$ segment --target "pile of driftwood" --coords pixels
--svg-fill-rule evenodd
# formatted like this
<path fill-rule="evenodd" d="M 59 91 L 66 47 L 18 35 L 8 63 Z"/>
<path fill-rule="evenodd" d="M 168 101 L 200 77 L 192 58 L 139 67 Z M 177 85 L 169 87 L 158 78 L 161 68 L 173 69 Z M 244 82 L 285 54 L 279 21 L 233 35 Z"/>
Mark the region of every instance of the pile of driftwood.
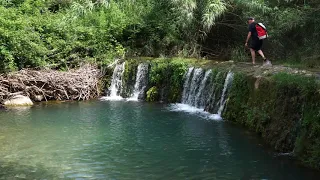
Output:
<path fill-rule="evenodd" d="M 21 70 L 17 72 L 13 72 L 5 75 L 0 75 L 0 103 L 6 99 L 16 95 L 24 95 L 30 97 L 33 101 L 62 100 L 87 100 L 99 96 L 99 89 L 98 85 L 99 79 L 101 75 L 100 71 L 95 67 L 90 65 L 86 65 L 81 68 L 64 72 L 52 70 L 44 70 L 38 71 L 26 69 Z"/>

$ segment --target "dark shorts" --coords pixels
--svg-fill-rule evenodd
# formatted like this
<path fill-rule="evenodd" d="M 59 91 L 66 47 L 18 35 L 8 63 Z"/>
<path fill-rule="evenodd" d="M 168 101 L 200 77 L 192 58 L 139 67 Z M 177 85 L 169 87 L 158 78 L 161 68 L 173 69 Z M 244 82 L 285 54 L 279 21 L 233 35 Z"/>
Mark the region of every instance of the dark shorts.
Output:
<path fill-rule="evenodd" d="M 251 42 L 250 48 L 255 50 L 256 51 L 261 50 L 263 44 L 263 40 L 261 40 L 257 38 L 253 38 Z"/>

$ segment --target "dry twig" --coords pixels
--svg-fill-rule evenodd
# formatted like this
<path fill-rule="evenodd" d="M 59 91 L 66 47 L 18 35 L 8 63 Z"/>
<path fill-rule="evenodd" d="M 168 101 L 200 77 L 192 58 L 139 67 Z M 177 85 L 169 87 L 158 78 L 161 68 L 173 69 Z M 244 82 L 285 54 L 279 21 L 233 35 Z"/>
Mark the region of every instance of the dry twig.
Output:
<path fill-rule="evenodd" d="M 90 65 L 86 65 L 78 69 L 71 70 L 67 72 L 63 72 L 52 70 L 47 70 L 37 71 L 28 69 L 24 69 L 17 72 L 13 72 L 5 75 L 0 75 L 0 102 L 12 96 L 16 93 L 22 94 L 28 96 L 32 99 L 35 99 L 36 96 L 42 96 L 46 100 L 87 100 L 99 96 L 99 88 L 97 87 L 100 76 L 101 78 L 101 73 L 97 68 Z"/>

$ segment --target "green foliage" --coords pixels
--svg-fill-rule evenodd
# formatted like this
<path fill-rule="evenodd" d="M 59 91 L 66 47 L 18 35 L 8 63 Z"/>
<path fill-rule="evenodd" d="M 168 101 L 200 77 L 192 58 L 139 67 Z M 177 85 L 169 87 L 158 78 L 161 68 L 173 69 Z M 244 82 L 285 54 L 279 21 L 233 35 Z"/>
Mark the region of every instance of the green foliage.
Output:
<path fill-rule="evenodd" d="M 224 113 L 224 117 L 229 120 L 237 122 L 261 134 L 263 138 L 277 150 L 281 152 L 294 152 L 297 157 L 307 165 L 316 168 L 320 168 L 319 150 L 320 148 L 319 140 L 320 134 L 320 113 L 319 115 L 320 104 L 319 83 L 315 78 L 283 73 L 279 73 L 268 78 L 253 78 L 241 73 L 236 73 L 234 79 L 227 106 L 229 110 Z"/>
<path fill-rule="evenodd" d="M 244 47 L 239 47 L 241 46 L 233 48 L 232 49 L 231 56 L 231 60 L 235 61 L 236 62 L 244 62 L 248 60 L 248 55 L 247 55 L 245 50 L 244 52 Z"/>
<path fill-rule="evenodd" d="M 320 143 L 319 145 L 320 137 L 320 112 L 319 114 L 320 104 L 319 102 L 320 98 L 319 89 L 320 87 L 318 82 L 313 78 L 307 78 L 296 76 L 290 76 L 278 75 L 277 79 L 282 81 L 282 83 L 278 85 L 281 87 L 287 86 L 289 88 L 294 88 L 299 89 L 299 94 L 300 98 L 299 101 L 300 107 L 299 112 L 301 112 L 301 122 L 299 122 L 299 131 L 298 136 L 295 143 L 295 153 L 299 159 L 309 166 L 319 169 L 320 167 L 320 157 L 319 159 L 320 151 Z"/>
<path fill-rule="evenodd" d="M 159 99 L 159 95 L 158 88 L 155 86 L 151 87 L 147 92 L 147 96 L 146 101 L 150 102 L 154 102 L 158 100 Z"/>
<path fill-rule="evenodd" d="M 84 4 L 79 1 L 53 1 L 49 3 L 40 0 L 34 1 L 27 0 L 25 1 L 20 1 L 20 6 L 13 6 L 15 3 L 0 6 L 0 58 L 2 62 L 0 66 L 0 71 L 3 72 L 17 68 L 30 67 L 42 67 L 65 68 L 69 66 L 76 66 L 84 62 L 88 62 L 102 64 L 107 64 L 115 57 L 123 57 L 124 53 L 124 47 L 117 41 L 117 37 L 121 34 L 126 25 L 127 18 L 115 2 L 106 3 L 107 1 L 101 1 L 95 3 L 86 0 Z M 52 10 L 54 5 L 59 6 Z"/>
<path fill-rule="evenodd" d="M 263 0 L 259 1 L 245 0 L 137 0 L 51 0 L 47 1 L 39 0 L 0 0 L 0 73 L 26 67 L 66 69 L 89 62 L 104 65 L 108 64 L 115 58 L 121 58 L 125 56 L 171 56 L 194 57 L 205 56 L 209 58 L 218 56 L 225 59 L 245 60 L 247 55 L 242 48 L 247 30 L 246 17 L 255 16 L 257 20 L 267 25 L 270 36 L 266 45 L 266 55 L 276 60 L 281 59 L 304 64 L 309 67 L 319 67 L 319 53 L 315 50 L 320 48 L 317 40 L 320 36 L 320 18 L 319 14 L 320 4 L 318 0 L 300 1 L 291 1 Z"/>
<path fill-rule="evenodd" d="M 155 59 L 151 60 L 145 59 L 133 59 L 125 61 L 125 67 L 123 76 L 122 81 L 123 87 L 121 97 L 129 97 L 132 95 L 134 88 L 136 77 L 138 65 L 141 63 L 149 63 L 151 67 L 149 74 L 149 79 L 147 95 L 147 101 L 159 101 L 159 100 L 167 102 L 179 102 L 181 99 L 181 94 L 183 89 L 184 77 L 187 70 L 187 64 L 185 59 Z"/>
<path fill-rule="evenodd" d="M 171 102 L 179 102 L 181 98 L 181 94 L 183 86 L 183 79 L 185 74 L 187 70 L 187 64 L 183 62 L 179 61 L 173 61 L 169 59 L 164 59 L 166 60 L 157 60 L 152 62 L 151 65 L 151 71 L 149 75 L 150 85 L 150 86 L 155 87 L 159 90 L 157 91 L 163 90 L 164 94 L 160 97 L 158 98 L 162 98 L 166 101 Z"/>
<path fill-rule="evenodd" d="M 234 77 L 230 92 L 229 93 L 228 110 L 229 111 L 226 111 L 224 115 L 227 119 L 231 119 L 240 123 L 240 124 L 244 124 L 246 121 L 247 117 L 249 122 L 250 120 L 251 122 L 252 116 L 247 116 L 245 112 L 247 111 L 248 107 L 248 101 L 251 93 L 249 92 L 251 91 L 249 78 L 243 73 L 235 73 Z M 232 110 L 236 109 L 236 111 Z"/>

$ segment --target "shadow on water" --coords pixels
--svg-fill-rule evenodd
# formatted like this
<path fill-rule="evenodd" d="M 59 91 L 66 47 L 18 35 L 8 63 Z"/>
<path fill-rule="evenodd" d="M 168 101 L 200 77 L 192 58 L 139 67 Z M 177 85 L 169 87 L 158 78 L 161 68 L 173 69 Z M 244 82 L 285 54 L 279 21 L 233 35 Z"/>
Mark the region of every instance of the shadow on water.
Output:
<path fill-rule="evenodd" d="M 58 173 L 55 173 L 41 165 L 42 164 L 37 164 L 36 166 L 24 165 L 22 165 L 16 162 L 4 162 L 0 161 L 0 179 L 6 179 L 4 180 L 15 179 L 67 179 L 62 175 L 64 174 L 59 175 Z"/>
<path fill-rule="evenodd" d="M 275 151 L 272 146 L 268 145 L 261 137 L 261 135 L 249 130 L 243 126 L 238 124 L 235 124 L 231 122 L 225 121 L 224 125 L 228 132 L 237 134 L 233 136 L 233 140 L 241 142 L 244 147 L 249 147 L 250 145 L 254 145 L 250 147 L 256 147 L 257 151 L 255 151 L 264 155 L 260 156 L 265 156 L 266 160 L 264 163 L 274 161 L 271 165 L 272 169 L 276 171 L 274 172 L 268 170 L 268 174 L 272 174 L 277 172 L 278 174 L 270 179 L 308 179 L 312 180 L 315 179 L 319 179 L 319 170 L 312 169 L 302 165 L 296 158 L 296 157 L 289 153 L 280 153 Z M 252 179 L 256 179 L 256 177 L 252 177 L 252 173 L 247 166 L 243 166 L 242 171 L 242 175 L 238 178 L 242 180 Z M 239 146 L 240 153 L 243 149 Z M 251 152 L 251 157 L 255 152 Z M 242 157 L 246 156 L 243 153 Z"/>

